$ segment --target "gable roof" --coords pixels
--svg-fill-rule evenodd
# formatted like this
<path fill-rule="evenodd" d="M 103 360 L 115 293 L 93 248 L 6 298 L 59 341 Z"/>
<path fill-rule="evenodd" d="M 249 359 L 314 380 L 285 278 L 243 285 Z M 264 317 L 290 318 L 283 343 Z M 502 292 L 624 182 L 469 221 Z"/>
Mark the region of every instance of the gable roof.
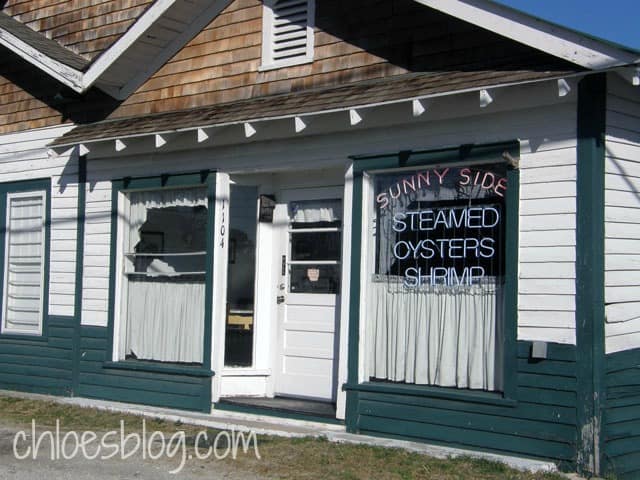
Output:
<path fill-rule="evenodd" d="M 155 0 L 68 0 L 64 1 L 20 0 L 3 0 L 1 10 L 29 28 L 46 36 L 90 61 L 106 50 L 119 39 Z"/>
<path fill-rule="evenodd" d="M 229 4 L 231 0 L 156 0 L 114 44 L 90 63 L 84 63 L 82 58 L 41 34 L 33 31 L 4 14 L 0 23 L 0 42 L 51 76 L 82 94 L 95 85 L 116 99 L 125 99 Z M 488 0 L 413 0 L 416 2 L 562 59 L 589 70 L 601 70 L 640 63 L 640 53 L 548 22 Z"/>
<path fill-rule="evenodd" d="M 590 70 L 602 70 L 640 62 L 640 52 L 561 26 L 489 0 L 414 0 L 424 5 L 499 34 L 505 37 L 530 46 Z"/>
<path fill-rule="evenodd" d="M 81 71 L 85 69 L 89 63 L 85 58 L 64 47 L 58 43 L 35 31 L 1 11 L 0 14 L 0 41 L 4 38 L 7 43 L 11 42 L 15 45 L 22 44 L 23 48 L 30 47 L 48 57 L 68 67 Z M 7 35 L 14 38 L 6 38 Z"/>
<path fill-rule="evenodd" d="M 84 93 L 92 87 L 96 86 L 115 98 L 123 99 L 129 94 L 225 7 L 229 4 L 229 0 L 156 0 L 116 42 L 90 62 L 42 34 L 29 28 L 6 14 L 2 14 L 0 25 L 0 43 L 49 75 L 79 93 Z"/>

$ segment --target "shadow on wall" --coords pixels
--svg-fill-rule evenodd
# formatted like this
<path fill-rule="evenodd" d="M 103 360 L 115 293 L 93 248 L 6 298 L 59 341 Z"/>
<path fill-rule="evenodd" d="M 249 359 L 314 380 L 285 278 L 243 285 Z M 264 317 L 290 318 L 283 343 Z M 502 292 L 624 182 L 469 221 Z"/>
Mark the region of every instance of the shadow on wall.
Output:
<path fill-rule="evenodd" d="M 533 48 L 507 39 L 499 35 L 420 4 L 414 0 L 389 0 L 375 2 L 374 6 L 370 0 L 330 1 L 318 0 L 316 10 L 316 28 L 382 58 L 392 64 L 412 72 L 467 71 L 478 71 L 490 69 L 509 70 L 526 69 L 546 72 L 550 68 L 576 67 L 545 54 Z"/>
<path fill-rule="evenodd" d="M 47 75 L 42 74 L 29 63 L 8 49 L 0 46 L 0 75 L 59 113 L 62 117 L 62 122 L 71 121 L 75 123 L 86 123 L 104 119 L 120 105 L 121 101 L 115 99 L 95 88 L 83 95 L 77 93 L 53 79 Z M 3 93 L 2 104 L 14 103 L 24 99 L 20 98 L 18 92 L 15 100 L 11 98 L 12 93 Z"/>
<path fill-rule="evenodd" d="M 331 49 L 336 54 L 312 65 L 311 74 L 315 77 L 311 85 L 302 77 L 294 79 L 288 89 L 299 90 L 341 84 L 405 73 L 502 70 L 564 71 L 577 67 L 531 48 L 439 12 L 412 0 L 352 0 L 348 1 L 328 0 L 316 0 L 315 26 L 318 48 Z M 122 102 L 114 99 L 96 88 L 83 95 L 79 95 L 44 74 L 40 74 L 27 62 L 8 50 L 0 47 L 0 71 L 2 75 L 62 115 L 63 120 L 81 124 L 102 120 L 108 117 Z M 361 53 L 349 54 L 349 50 L 339 47 L 340 41 L 353 46 Z M 11 100 L 10 93 L 3 96 L 3 103 L 15 103 L 23 99 Z M 363 62 L 364 50 L 374 57 Z M 250 82 L 256 81 L 249 76 Z"/>

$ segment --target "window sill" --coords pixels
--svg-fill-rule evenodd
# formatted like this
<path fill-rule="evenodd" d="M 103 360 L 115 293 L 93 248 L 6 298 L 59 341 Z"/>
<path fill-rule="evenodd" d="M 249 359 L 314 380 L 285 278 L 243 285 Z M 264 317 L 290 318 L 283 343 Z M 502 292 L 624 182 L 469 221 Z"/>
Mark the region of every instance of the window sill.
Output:
<path fill-rule="evenodd" d="M 191 367 L 169 364 L 165 365 L 148 363 L 133 361 L 117 361 L 119 362 L 108 361 L 103 364 L 104 368 L 110 369 L 136 371 L 151 372 L 158 373 L 173 374 L 196 377 L 211 377 L 216 374 L 214 372 L 200 367 Z"/>
<path fill-rule="evenodd" d="M 371 393 L 392 394 L 407 395 L 428 398 L 434 398 L 467 402 L 493 405 L 509 407 L 516 407 L 518 402 L 514 399 L 506 398 L 500 393 L 470 390 L 459 390 L 451 388 L 423 385 L 413 385 L 371 382 L 366 382 L 359 384 L 343 384 L 343 391 L 354 391 Z"/>
<path fill-rule="evenodd" d="M 4 332 L 0 333 L 0 339 L 5 340 L 28 341 L 45 342 L 49 339 L 43 335 L 43 333 L 8 332 Z"/>

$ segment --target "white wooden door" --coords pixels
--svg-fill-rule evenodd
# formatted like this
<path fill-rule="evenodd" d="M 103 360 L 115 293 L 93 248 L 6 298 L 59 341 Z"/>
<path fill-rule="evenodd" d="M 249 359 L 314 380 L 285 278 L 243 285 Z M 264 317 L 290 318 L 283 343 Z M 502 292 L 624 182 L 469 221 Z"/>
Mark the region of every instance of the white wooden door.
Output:
<path fill-rule="evenodd" d="M 278 213 L 275 219 L 281 230 L 279 247 L 280 282 L 278 288 L 278 343 L 275 377 L 275 395 L 298 397 L 335 402 L 337 377 L 337 347 L 336 343 L 338 294 L 340 290 L 340 265 L 342 214 L 341 188 L 315 188 L 282 191 L 280 196 Z"/>

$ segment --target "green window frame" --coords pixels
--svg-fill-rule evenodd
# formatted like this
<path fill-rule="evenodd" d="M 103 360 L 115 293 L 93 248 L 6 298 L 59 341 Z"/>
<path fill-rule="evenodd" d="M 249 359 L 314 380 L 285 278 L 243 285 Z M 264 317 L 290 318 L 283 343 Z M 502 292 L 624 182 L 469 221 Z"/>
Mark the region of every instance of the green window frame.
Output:
<path fill-rule="evenodd" d="M 0 329 L 0 338 L 7 338 L 25 339 L 39 341 L 46 341 L 48 336 L 48 315 L 49 293 L 50 256 L 51 197 L 51 179 L 41 179 L 4 183 L 0 185 L 0 223 L 4 232 L 0 237 L 0 259 L 1 264 L 0 273 L 0 303 L 3 313 L 5 309 L 5 280 L 7 237 L 7 210 L 9 197 L 15 194 L 22 194 L 32 192 L 37 194 L 44 193 L 44 229 L 42 265 L 41 308 L 40 329 L 36 332 L 30 332 L 8 331 L 4 328 Z M 1 321 L 4 322 L 4 313 Z"/>
<path fill-rule="evenodd" d="M 356 416 L 357 392 L 382 393 L 453 399 L 510 406 L 516 406 L 517 372 L 513 366 L 517 360 L 518 244 L 519 220 L 519 171 L 517 167 L 520 146 L 518 140 L 480 145 L 468 145 L 423 151 L 403 151 L 395 154 L 351 157 L 353 161 L 353 190 L 351 256 L 351 271 L 347 381 L 343 388 L 350 394 L 347 398 L 347 417 L 354 423 Z M 365 209 L 363 203 L 365 175 L 408 168 L 432 168 L 449 164 L 460 164 L 465 162 L 482 163 L 483 159 L 488 163 L 506 162 L 508 188 L 505 195 L 506 220 L 505 231 L 505 255 L 503 367 L 503 392 L 490 392 L 429 385 L 415 385 L 359 381 L 359 374 L 361 357 L 360 346 L 361 297 L 363 286 L 361 275 L 362 262 L 367 253 L 363 251 L 362 233 Z"/>
<path fill-rule="evenodd" d="M 116 341 L 114 336 L 117 263 L 121 246 L 118 243 L 118 210 L 119 196 L 123 193 L 133 190 L 157 190 L 174 188 L 205 187 L 209 206 L 206 230 L 205 280 L 203 359 L 201 366 L 182 365 L 173 363 L 167 363 L 147 362 L 143 360 L 123 360 L 113 361 L 109 360 L 104 363 L 107 368 L 191 375 L 192 376 L 212 376 L 211 365 L 212 306 L 213 288 L 213 263 L 216 185 L 216 173 L 208 170 L 195 173 L 173 174 L 165 174 L 147 177 L 128 177 L 112 180 L 111 234 L 110 251 L 109 304 L 108 308 L 109 350 L 112 359 Z"/>

